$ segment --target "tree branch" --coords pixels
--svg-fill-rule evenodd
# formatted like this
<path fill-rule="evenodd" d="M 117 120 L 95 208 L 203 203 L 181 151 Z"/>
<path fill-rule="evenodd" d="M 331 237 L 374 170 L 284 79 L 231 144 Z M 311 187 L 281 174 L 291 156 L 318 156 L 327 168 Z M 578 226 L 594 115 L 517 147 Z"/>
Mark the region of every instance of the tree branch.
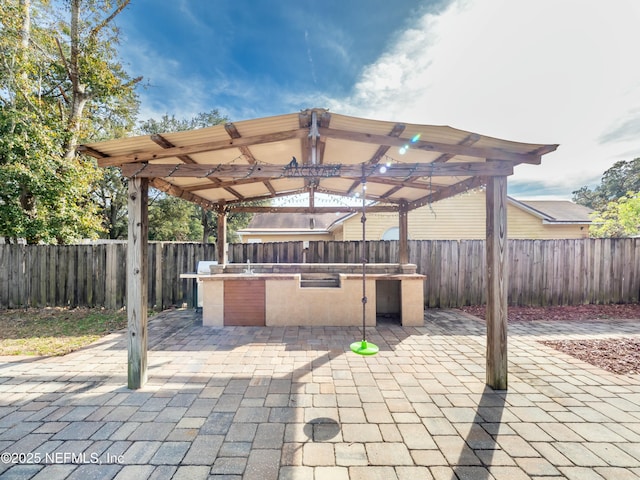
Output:
<path fill-rule="evenodd" d="M 56 37 L 55 39 L 60 55 L 61 59 L 70 81 L 73 81 L 72 74 L 63 50 L 59 38 Z"/>
<path fill-rule="evenodd" d="M 96 26 L 92 29 L 89 35 L 89 39 L 93 40 L 103 28 L 107 26 L 117 15 L 121 13 L 124 8 L 130 3 L 130 0 L 126 0 L 116 8 L 112 13 Z"/>

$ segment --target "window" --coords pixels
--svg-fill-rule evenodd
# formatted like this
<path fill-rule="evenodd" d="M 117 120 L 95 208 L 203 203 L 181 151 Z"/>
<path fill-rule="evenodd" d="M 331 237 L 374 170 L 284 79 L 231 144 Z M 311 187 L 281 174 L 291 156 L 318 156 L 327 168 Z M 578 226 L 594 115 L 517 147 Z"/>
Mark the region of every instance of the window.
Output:
<path fill-rule="evenodd" d="M 382 240 L 399 240 L 399 227 L 392 227 L 388 229 L 387 229 L 382 236 Z"/>

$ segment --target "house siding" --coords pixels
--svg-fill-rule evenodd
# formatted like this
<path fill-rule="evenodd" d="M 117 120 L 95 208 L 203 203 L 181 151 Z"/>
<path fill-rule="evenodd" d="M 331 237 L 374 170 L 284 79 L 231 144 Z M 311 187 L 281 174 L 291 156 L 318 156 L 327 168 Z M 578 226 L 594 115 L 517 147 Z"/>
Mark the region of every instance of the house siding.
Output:
<path fill-rule="evenodd" d="M 333 235 L 329 233 L 325 234 L 306 235 L 291 233 L 293 234 L 278 234 L 262 235 L 257 233 L 255 234 L 242 234 L 242 243 L 261 242 L 261 243 L 276 242 L 308 241 L 327 241 L 336 240 Z"/>
<path fill-rule="evenodd" d="M 484 191 L 474 191 L 458 195 L 409 212 L 408 217 L 409 238 L 413 240 L 486 239 L 486 212 Z M 543 224 L 543 220 L 509 203 L 507 211 L 508 238 L 517 239 L 575 239 L 588 237 L 588 225 L 555 225 Z M 394 213 L 367 213 L 367 238 L 371 240 L 380 240 L 387 229 L 398 226 L 398 216 Z M 343 240 L 359 240 L 362 236 L 362 227 L 359 215 L 347 219 L 343 226 Z"/>

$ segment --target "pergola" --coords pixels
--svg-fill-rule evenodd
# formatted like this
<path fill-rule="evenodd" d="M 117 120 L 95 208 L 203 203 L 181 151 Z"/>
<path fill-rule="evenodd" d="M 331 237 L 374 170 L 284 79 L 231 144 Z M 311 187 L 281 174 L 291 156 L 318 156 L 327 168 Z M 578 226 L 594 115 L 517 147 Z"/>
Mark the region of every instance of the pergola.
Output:
<path fill-rule="evenodd" d="M 350 197 L 365 183 L 367 198 L 376 202 L 367 211 L 399 212 L 399 263 L 408 263 L 408 212 L 415 209 L 482 185 L 486 185 L 487 346 L 486 355 L 486 384 L 495 389 L 507 389 L 507 178 L 518 164 L 540 164 L 542 155 L 554 151 L 558 146 L 507 141 L 447 127 L 372 120 L 336 114 L 324 109 L 315 108 L 279 116 L 235 122 L 189 131 L 119 139 L 80 146 L 80 151 L 95 157 L 100 167 L 118 166 L 128 181 L 129 220 L 127 269 L 128 351 L 128 388 L 139 389 L 147 380 L 147 309 L 148 185 L 216 212 L 218 216 L 217 260 L 223 264 L 226 239 L 226 214 L 232 211 L 311 213 L 356 211 L 357 207 L 320 207 L 315 205 L 316 192 Z M 300 207 L 274 206 L 247 206 L 248 202 L 306 193 L 310 194 L 308 205 Z"/>

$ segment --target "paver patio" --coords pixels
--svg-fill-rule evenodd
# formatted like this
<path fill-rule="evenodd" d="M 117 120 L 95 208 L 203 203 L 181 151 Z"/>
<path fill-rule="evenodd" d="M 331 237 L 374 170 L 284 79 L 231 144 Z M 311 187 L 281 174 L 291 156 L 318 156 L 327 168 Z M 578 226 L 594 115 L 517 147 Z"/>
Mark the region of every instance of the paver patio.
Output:
<path fill-rule="evenodd" d="M 167 311 L 149 320 L 149 383 L 139 391 L 127 390 L 125 333 L 113 334 L 83 350 L 61 357 L 16 360 L 5 356 L 0 361 L 0 477 L 4 479 L 241 479 L 387 479 L 608 479 L 640 478 L 640 376 L 614 375 L 542 345 L 537 340 L 640 335 L 640 323 L 631 321 L 547 322 L 516 323 L 509 326 L 509 391 L 497 393 L 485 387 L 485 323 L 458 311 L 427 310 L 424 327 L 404 328 L 387 322 L 368 330 L 367 338 L 381 348 L 377 356 L 361 357 L 349 352 L 349 344 L 360 337 L 359 328 L 202 327 L 200 316 L 192 311 Z"/>

